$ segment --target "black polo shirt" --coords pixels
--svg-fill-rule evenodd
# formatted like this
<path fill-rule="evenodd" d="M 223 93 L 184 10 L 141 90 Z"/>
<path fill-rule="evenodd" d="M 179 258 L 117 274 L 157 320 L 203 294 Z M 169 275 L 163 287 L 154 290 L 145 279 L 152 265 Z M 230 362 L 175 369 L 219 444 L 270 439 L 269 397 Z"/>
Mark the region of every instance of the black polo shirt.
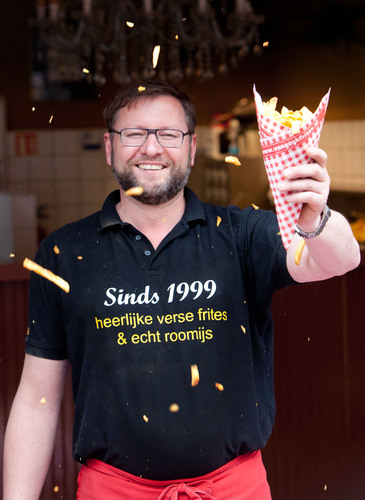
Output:
<path fill-rule="evenodd" d="M 26 353 L 56 360 L 70 358 L 75 406 L 73 455 L 76 460 L 99 459 L 136 475 L 158 480 L 198 476 L 214 470 L 239 455 L 264 446 L 271 432 L 275 414 L 273 383 L 273 330 L 270 306 L 273 293 L 276 289 L 293 283 L 286 268 L 286 253 L 282 245 L 274 213 L 251 208 L 219 207 L 200 202 L 193 192 L 186 188 L 186 210 L 181 220 L 155 250 L 149 241 L 132 226 L 121 221 L 114 207 L 120 198 L 118 190 L 110 194 L 101 211 L 55 231 L 41 243 L 35 260 L 69 282 L 71 290 L 68 294 L 47 280 L 32 273 L 30 287 L 29 334 L 26 339 Z M 198 365 L 199 385 L 191 385 L 191 365 Z"/>

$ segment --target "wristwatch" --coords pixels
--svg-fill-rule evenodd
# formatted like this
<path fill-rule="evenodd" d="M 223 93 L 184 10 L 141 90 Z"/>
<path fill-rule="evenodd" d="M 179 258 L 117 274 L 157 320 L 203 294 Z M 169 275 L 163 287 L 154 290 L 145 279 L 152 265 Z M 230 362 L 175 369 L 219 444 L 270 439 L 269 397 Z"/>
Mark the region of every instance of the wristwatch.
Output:
<path fill-rule="evenodd" d="M 325 205 L 325 207 L 323 211 L 322 210 L 321 219 L 319 225 L 313 232 L 306 232 L 301 229 L 297 226 L 296 227 L 295 232 L 300 236 L 306 239 L 311 239 L 317 237 L 323 230 L 326 225 L 328 220 L 331 215 L 331 211 L 327 205 Z"/>

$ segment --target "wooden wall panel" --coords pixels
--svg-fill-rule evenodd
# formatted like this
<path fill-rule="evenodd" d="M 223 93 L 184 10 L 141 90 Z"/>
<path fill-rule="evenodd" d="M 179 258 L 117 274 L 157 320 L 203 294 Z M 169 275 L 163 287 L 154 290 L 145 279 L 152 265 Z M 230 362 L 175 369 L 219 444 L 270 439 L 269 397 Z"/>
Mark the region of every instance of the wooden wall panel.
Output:
<path fill-rule="evenodd" d="M 0 402 L 0 451 L 2 459 L 4 432 L 10 409 L 20 378 L 23 361 L 23 345 L 26 332 L 27 318 L 28 286 L 28 282 L 26 273 L 13 273 L 7 265 L 0 271 Z M 0 496 L 2 499 L 2 470 L 1 472 Z"/>
<path fill-rule="evenodd" d="M 277 415 L 272 437 L 263 453 L 274 500 L 302 500 L 326 498 L 333 500 L 362 500 L 365 495 L 365 461 L 363 457 L 365 409 L 365 378 L 363 369 L 365 350 L 362 324 L 364 320 L 365 292 L 365 267 L 360 267 L 348 275 L 323 282 L 303 285 L 277 292 L 273 304 L 275 327 L 275 371 Z"/>
<path fill-rule="evenodd" d="M 27 281 L 0 281 L 0 399 L 1 403 L 0 408 L 0 443 L 1 455 L 3 451 L 3 440 L 6 424 L 10 410 L 11 404 L 19 382 L 23 358 L 23 353 L 19 342 L 19 338 L 24 339 L 26 331 L 26 306 L 28 294 L 27 289 Z M 0 491 L 2 498 L 2 482 L 1 480 Z"/>

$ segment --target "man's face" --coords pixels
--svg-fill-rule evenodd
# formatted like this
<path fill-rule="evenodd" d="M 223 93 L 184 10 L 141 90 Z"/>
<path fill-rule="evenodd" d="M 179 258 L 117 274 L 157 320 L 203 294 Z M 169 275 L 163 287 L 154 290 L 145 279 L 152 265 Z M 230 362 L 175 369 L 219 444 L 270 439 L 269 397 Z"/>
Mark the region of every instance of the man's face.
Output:
<path fill-rule="evenodd" d="M 140 202 L 151 205 L 155 205 L 166 202 L 175 197 L 183 188 L 187 182 L 191 167 L 194 163 L 196 148 L 196 135 L 185 136 L 181 146 L 172 148 L 164 148 L 158 143 L 155 134 L 150 134 L 143 146 L 126 146 L 121 143 L 119 134 L 104 134 L 107 163 L 112 167 L 115 178 L 123 190 L 136 186 L 141 186 L 145 189 L 142 195 L 135 197 Z M 187 133 L 187 126 L 183 107 L 177 99 L 167 96 L 141 100 L 129 108 L 120 109 L 114 128 L 118 131 L 125 128 L 174 129 Z"/>

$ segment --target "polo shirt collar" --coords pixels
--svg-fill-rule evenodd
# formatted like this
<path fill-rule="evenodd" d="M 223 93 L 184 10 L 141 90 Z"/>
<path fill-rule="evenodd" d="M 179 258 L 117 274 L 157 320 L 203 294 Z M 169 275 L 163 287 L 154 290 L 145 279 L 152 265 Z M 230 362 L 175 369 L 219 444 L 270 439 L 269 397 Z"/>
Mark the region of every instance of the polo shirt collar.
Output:
<path fill-rule="evenodd" d="M 119 225 L 122 227 L 130 226 L 122 221 L 119 216 L 115 207 L 120 200 L 120 193 L 118 189 L 109 194 L 104 203 L 101 211 L 100 218 L 101 228 L 102 230 L 110 226 Z M 184 190 L 184 194 L 186 202 L 185 211 L 182 220 L 187 223 L 193 222 L 198 220 L 205 221 L 206 219 L 206 215 L 201 202 L 196 195 L 191 189 L 186 187 Z"/>

